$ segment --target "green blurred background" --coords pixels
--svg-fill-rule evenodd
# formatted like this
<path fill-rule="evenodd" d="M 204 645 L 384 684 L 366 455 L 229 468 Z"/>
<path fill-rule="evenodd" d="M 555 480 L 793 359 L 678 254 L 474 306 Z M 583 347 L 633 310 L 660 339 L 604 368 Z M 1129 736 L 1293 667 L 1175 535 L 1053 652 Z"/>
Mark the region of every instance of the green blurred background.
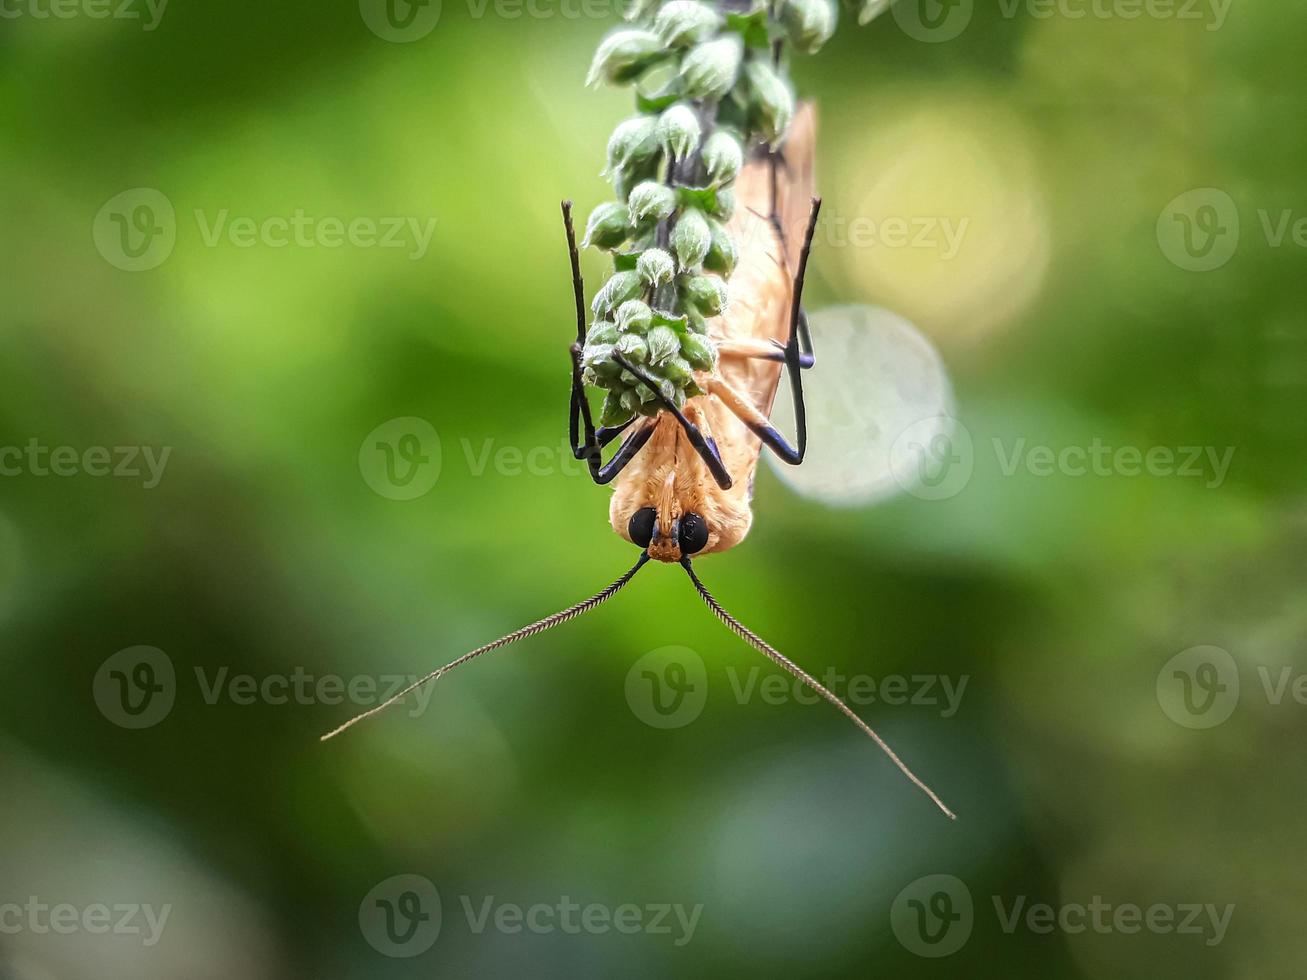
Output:
<path fill-rule="evenodd" d="M 270 698 L 242 687 L 303 675 L 361 684 L 419 672 L 599 589 L 635 557 L 607 527 L 607 499 L 563 453 L 571 295 L 557 202 L 598 203 L 606 134 L 630 110 L 627 93 L 581 87 L 612 6 L 538 0 L 534 8 L 445 0 L 400 30 L 371 2 L 174 0 L 161 11 L 86 1 L 50 18 L 46 0 L 6 0 L 0 26 L 1 312 L 0 519 L 0 978 L 580 977 L 1300 977 L 1307 960 L 1302 869 L 1307 655 L 1303 255 L 1307 189 L 1300 50 L 1307 10 L 1265 0 L 1145 6 L 1129 1 L 901 5 L 862 29 L 848 15 L 828 49 L 794 64 L 797 88 L 821 106 L 820 182 L 829 222 L 966 221 L 961 247 L 819 236 L 809 282 L 811 306 L 868 303 L 907 317 L 941 352 L 969 442 L 968 477 L 940 500 L 909 491 L 872 506 L 831 508 L 760 472 L 750 540 L 699 568 L 726 606 L 803 665 L 873 682 L 933 678 L 926 702 L 858 707 L 961 815 L 952 825 L 830 708 L 738 691 L 773 671 L 711 619 L 676 569 L 651 568 L 602 611 L 448 675 L 418 715 L 400 708 L 322 746 L 316 737 L 375 699 Z M 1234 449 L 1226 472 L 1141 472 L 1122 462 L 1099 474 L 1009 464 L 1018 447 L 1091 447 Z M 1075 927 L 1074 905 L 1233 909 L 1218 935 L 1204 911 L 1191 928 Z M 87 926 L 86 909 L 138 904 L 171 909 L 159 936 Z M 649 666 L 670 684 L 686 664 L 697 702 L 670 722 L 648 712 Z M 514 910 L 567 901 L 602 909 L 579 931 L 555 914 L 514 930 Z M 317 245 L 288 244 L 245 223 L 311 215 Z M 332 223 L 407 221 L 392 248 L 333 230 Z M 388 481 L 373 450 L 388 438 L 418 482 Z M 161 688 L 138 716 L 113 701 L 140 680 Z M 169 453 L 157 481 L 115 446 Z M 820 377 L 859 398 L 857 365 L 828 365 Z M 628 904 L 642 910 L 631 934 L 593 924 Z M 73 907 L 82 924 L 55 929 L 32 902 Z M 1011 911 L 1046 903 L 1063 919 L 1048 930 Z M 701 908 L 691 933 L 648 907 Z M 426 898 L 409 931 L 377 919 Z M 97 448 L 143 475 L 100 476 Z M 953 712 L 940 702 L 944 680 L 965 690 Z M 28 449 L 64 453 L 61 476 Z"/>

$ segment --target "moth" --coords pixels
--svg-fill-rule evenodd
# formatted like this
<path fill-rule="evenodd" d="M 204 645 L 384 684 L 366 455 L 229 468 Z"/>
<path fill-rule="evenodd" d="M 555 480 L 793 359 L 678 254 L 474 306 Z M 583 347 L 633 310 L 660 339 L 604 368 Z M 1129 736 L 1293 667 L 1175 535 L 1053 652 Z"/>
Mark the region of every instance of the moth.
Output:
<path fill-rule="evenodd" d="M 681 565 L 704 603 L 730 630 L 836 707 L 887 754 L 894 764 L 952 820 L 955 815 L 874 730 L 831 691 L 731 615 L 699 579 L 694 563 L 700 556 L 726 551 L 742 543 L 752 524 L 751 501 L 757 465 L 764 448 L 792 466 L 803 462 L 808 442 L 801 373 L 816 363 L 802 302 L 803 286 L 821 201 L 814 195 L 815 110 L 805 104 L 797 115 L 782 149 L 757 149 L 734 183 L 737 205 L 728 228 L 738 247 L 738 262 L 731 279 L 731 306 L 708 324 L 719 355 L 715 369 L 694 374 L 701 393 L 678 408 L 638 366 L 619 359 L 619 364 L 653 389 L 662 409 L 653 418 L 637 415 L 622 425 L 596 428 L 583 379 L 581 352 L 586 333 L 586 304 L 570 201 L 562 205 L 576 304 L 577 336 L 571 347 L 570 443 L 576 459 L 585 461 L 596 485 L 614 484 L 608 516 L 614 532 L 641 549 L 637 562 L 613 583 L 591 597 L 463 655 L 322 737 L 325 741 L 398 702 L 414 690 L 481 655 L 574 619 L 615 596 L 651 560 Z M 792 445 L 769 419 L 782 374 L 786 375 L 793 391 L 797 445 Z M 606 463 L 601 456 L 605 447 L 623 435 L 623 441 Z"/>

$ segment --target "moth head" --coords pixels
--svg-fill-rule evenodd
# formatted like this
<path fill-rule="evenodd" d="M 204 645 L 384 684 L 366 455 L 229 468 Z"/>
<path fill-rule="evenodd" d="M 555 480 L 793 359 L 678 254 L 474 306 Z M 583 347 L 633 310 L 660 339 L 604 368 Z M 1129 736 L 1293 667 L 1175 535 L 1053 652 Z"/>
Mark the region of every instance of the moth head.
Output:
<path fill-rule="evenodd" d="M 659 479 L 649 482 L 642 492 L 620 506 L 615 498 L 611 516 L 613 527 L 622 537 L 643 549 L 653 559 L 670 563 L 708 551 L 720 550 L 724 540 L 717 520 L 719 509 L 711 499 L 690 485 L 679 483 L 675 470 L 670 470 Z"/>

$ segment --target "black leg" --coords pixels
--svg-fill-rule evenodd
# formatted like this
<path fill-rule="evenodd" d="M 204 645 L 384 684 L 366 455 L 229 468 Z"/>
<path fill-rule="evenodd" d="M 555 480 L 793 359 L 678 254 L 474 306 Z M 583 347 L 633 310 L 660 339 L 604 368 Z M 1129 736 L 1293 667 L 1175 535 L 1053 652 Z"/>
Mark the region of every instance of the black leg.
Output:
<path fill-rule="evenodd" d="M 565 228 L 573 281 L 577 325 L 576 344 L 584 344 L 586 331 L 586 309 L 584 295 L 584 288 L 572 218 L 572 202 L 566 199 L 561 205 Z"/>
<path fill-rule="evenodd" d="M 605 485 L 611 482 L 639 452 L 649 440 L 657 426 L 650 422 L 638 429 L 624 441 L 607 465 L 597 468 L 592 463 L 590 472 L 596 484 Z"/>
<path fill-rule="evenodd" d="M 778 210 L 779 190 L 779 170 L 787 165 L 782 151 L 773 151 L 769 154 L 770 172 L 770 213 L 767 217 L 777 238 L 783 259 L 788 253 L 787 235 Z M 800 305 L 798 327 L 800 346 L 800 367 L 806 369 L 812 367 L 815 362 L 815 352 L 813 348 L 807 316 Z M 802 263 L 806 265 L 806 249 L 810 246 L 805 243 L 805 253 Z M 782 267 L 788 275 L 787 264 L 782 260 Z M 820 199 L 816 199 L 815 210 L 820 208 Z M 807 241 L 811 241 L 811 231 L 809 231 Z M 815 214 L 810 222 L 815 219 Z"/>
<path fill-rule="evenodd" d="M 804 335 L 807 316 L 801 317 L 799 366 L 803 369 L 810 369 L 815 363 L 815 356 L 810 350 L 804 351 Z M 775 349 L 765 354 L 751 355 L 763 360 L 782 363 L 787 363 L 786 346 L 774 340 L 771 342 Z M 809 339 L 806 345 L 810 347 L 811 343 Z"/>
<path fill-rule="evenodd" d="M 686 418 L 684 414 L 669 400 L 663 395 L 657 384 L 641 371 L 629 363 L 619 355 L 614 355 L 616 362 L 652 389 L 663 408 L 673 414 L 684 430 L 691 444 L 712 474 L 721 489 L 728 489 L 734 484 L 714 441 L 705 437 L 700 429 Z"/>
<path fill-rule="evenodd" d="M 578 459 L 584 459 L 596 484 L 605 485 L 613 480 L 648 441 L 654 429 L 652 424 L 645 425 L 629 437 L 606 465 L 602 463 L 601 450 L 635 421 L 634 417 L 621 425 L 595 429 L 588 400 L 581 380 L 580 347 L 574 344 L 571 348 L 573 379 L 571 425 L 573 454 Z M 584 443 L 576 442 L 576 421 L 579 414 L 584 424 Z"/>
<path fill-rule="evenodd" d="M 652 426 L 647 427 L 627 440 L 607 465 L 602 464 L 601 450 L 630 426 L 635 417 L 618 426 L 595 428 L 582 377 L 580 359 L 586 331 L 586 315 L 583 283 L 571 212 L 572 202 L 564 201 L 561 205 L 567 240 L 573 283 L 577 325 L 577 338 L 570 348 L 572 367 L 569 419 L 569 439 L 574 458 L 586 461 L 593 479 L 601 486 L 612 481 L 647 442 L 652 432 Z M 584 439 L 580 430 L 584 425 Z"/>
<path fill-rule="evenodd" d="M 586 315 L 583 282 L 571 211 L 573 202 L 565 199 L 561 206 L 567 241 L 572 275 L 576 315 L 576 339 L 573 345 L 572 356 L 573 363 L 569 415 L 569 440 L 576 458 L 585 458 L 585 451 L 581 447 L 591 448 L 594 432 L 580 374 L 579 365 L 580 349 L 584 343 L 586 328 Z M 583 445 L 580 438 L 579 423 L 583 412 L 586 420 L 586 439 Z"/>
<path fill-rule="evenodd" d="M 788 464 L 797 465 L 802 462 L 806 453 L 807 434 L 806 427 L 806 410 L 802 387 L 802 371 L 804 355 L 801 345 L 801 334 L 806 332 L 806 319 L 802 311 L 802 295 L 811 246 L 821 205 L 820 198 L 814 198 L 793 288 L 789 336 L 783 353 L 790 382 L 794 405 L 798 446 L 793 448 L 780 432 L 769 424 L 765 426 L 751 425 L 749 426 L 776 455 Z M 810 337 L 806 343 L 810 349 Z"/>
<path fill-rule="evenodd" d="M 799 335 L 800 349 L 802 353 L 801 366 L 806 369 L 812 367 L 815 363 L 815 353 L 811 339 L 810 328 L 806 311 L 801 308 L 799 322 Z"/>
<path fill-rule="evenodd" d="M 765 446 L 772 450 L 778 458 L 790 465 L 799 465 L 803 460 L 803 454 L 802 449 L 796 449 L 790 445 L 782 433 L 769 423 L 759 425 L 745 420 L 746 426 L 758 436 Z"/>
<path fill-rule="evenodd" d="M 777 357 L 771 359 L 783 360 L 787 367 L 795 408 L 798 448 L 791 446 L 784 436 L 769 421 L 762 419 L 738 406 L 733 409 L 741 419 L 780 459 L 791 465 L 800 465 L 806 453 L 806 408 L 803 396 L 801 370 L 813 363 L 810 347 L 810 339 L 805 343 L 802 338 L 806 332 L 806 318 L 802 311 L 802 294 L 806 269 L 820 206 L 820 199 L 814 198 L 793 290 L 789 332 L 787 344 L 777 350 Z M 805 353 L 803 346 L 808 346 L 809 351 Z"/>

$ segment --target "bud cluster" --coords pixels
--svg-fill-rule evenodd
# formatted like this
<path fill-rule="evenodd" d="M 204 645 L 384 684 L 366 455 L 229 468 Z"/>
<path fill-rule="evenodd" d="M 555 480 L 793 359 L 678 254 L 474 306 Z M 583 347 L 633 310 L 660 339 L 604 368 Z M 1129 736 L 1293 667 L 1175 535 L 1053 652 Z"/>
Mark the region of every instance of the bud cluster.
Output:
<path fill-rule="evenodd" d="M 815 52 L 831 36 L 837 19 L 833 0 L 787 0 L 767 5 L 758 0 L 745 12 L 724 12 L 706 0 L 637 0 L 626 16 L 632 24 L 606 36 L 596 53 L 587 82 L 635 86 L 638 114 L 617 125 L 608 143 L 606 171 L 617 199 L 599 205 L 589 217 L 584 244 L 613 253 L 614 271 L 592 301 L 593 319 L 582 356 L 586 382 L 609 391 L 602 414 L 603 425 L 621 424 L 636 414 L 654 415 L 663 407 L 652 388 L 619 362 L 635 367 L 677 407 L 700 392 L 693 373 L 713 369 L 718 353 L 708 334 L 707 319 L 722 314 L 728 303 L 727 281 L 737 262 L 737 246 L 726 227 L 735 206 L 732 186 L 751 148 L 780 145 L 794 114 L 794 95 L 778 56 L 783 41 L 806 53 Z M 862 0 L 871 7 L 881 0 Z"/>

